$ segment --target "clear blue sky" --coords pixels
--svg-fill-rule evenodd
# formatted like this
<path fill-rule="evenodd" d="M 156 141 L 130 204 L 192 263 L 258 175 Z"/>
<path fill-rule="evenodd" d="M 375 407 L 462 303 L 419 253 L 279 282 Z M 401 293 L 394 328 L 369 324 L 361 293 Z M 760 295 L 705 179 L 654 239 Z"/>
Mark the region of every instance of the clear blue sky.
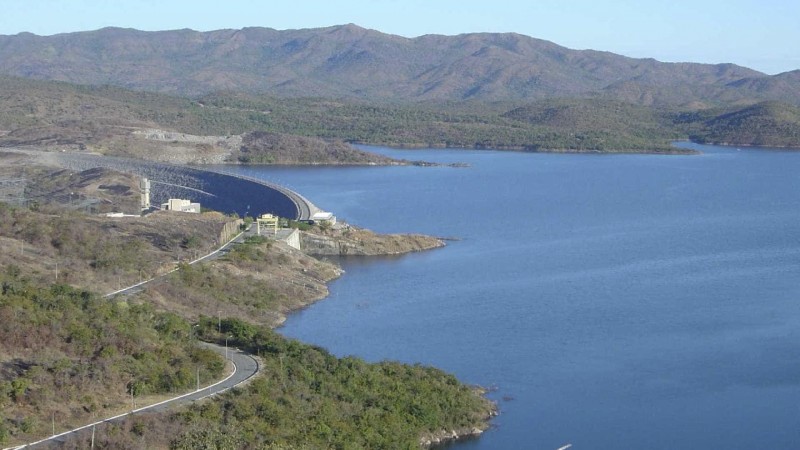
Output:
<path fill-rule="evenodd" d="M 712 63 L 731 62 L 772 74 L 800 68 L 800 0 L 475 0 L 313 0 L 309 1 L 255 0 L 1 0 L 0 5 L 0 34 L 14 34 L 24 31 L 42 35 L 91 30 L 109 26 L 129 27 L 144 30 L 160 30 L 186 28 L 202 31 L 225 28 L 260 26 L 278 29 L 310 28 L 351 23 L 388 33 L 411 37 L 432 33 L 449 35 L 470 32 L 515 32 L 551 41 L 570 48 L 603 50 L 635 57 L 652 57 L 662 61 L 682 61 Z"/>

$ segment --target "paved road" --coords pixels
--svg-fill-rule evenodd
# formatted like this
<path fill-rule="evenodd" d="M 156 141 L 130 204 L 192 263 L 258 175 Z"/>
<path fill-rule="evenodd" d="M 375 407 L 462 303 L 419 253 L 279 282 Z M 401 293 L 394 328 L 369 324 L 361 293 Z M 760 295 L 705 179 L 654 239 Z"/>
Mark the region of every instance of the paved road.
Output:
<path fill-rule="evenodd" d="M 226 254 L 235 246 L 243 242 L 246 237 L 255 235 L 252 225 L 248 230 L 239 234 L 230 241 L 212 252 L 188 263 L 193 264 L 200 262 L 212 261 Z M 112 298 L 121 295 L 130 295 L 142 291 L 148 285 L 159 281 L 178 270 L 179 269 L 175 268 L 166 273 L 121 289 L 104 295 L 105 298 Z"/>
<path fill-rule="evenodd" d="M 260 368 L 256 360 L 250 355 L 233 348 L 229 348 L 207 343 L 201 344 L 229 358 L 234 367 L 234 372 L 228 377 L 221 381 L 200 390 L 188 393 L 169 400 L 128 412 L 49 437 L 39 441 L 16 447 L 10 447 L 3 450 L 26 448 L 63 441 L 69 435 L 102 423 L 117 420 L 129 414 L 144 411 L 163 411 L 167 409 L 221 393 L 241 383 L 257 374 Z M 242 242 L 247 236 L 254 234 L 252 227 L 246 231 L 241 233 L 216 250 L 189 263 L 190 264 L 213 260 L 225 254 L 235 245 Z M 121 295 L 129 295 L 143 290 L 146 285 L 158 281 L 178 269 L 174 269 L 166 274 L 153 278 L 105 295 L 106 299 Z"/>
<path fill-rule="evenodd" d="M 156 404 L 140 408 L 112 417 L 88 424 L 78 428 L 54 435 L 42 440 L 15 447 L 10 447 L 4 450 L 28 448 L 34 448 L 63 441 L 72 434 L 89 429 L 96 425 L 121 419 L 131 414 L 142 412 L 159 412 L 224 392 L 240 384 L 256 375 L 260 369 L 257 360 L 250 355 L 239 350 L 206 343 L 201 343 L 205 346 L 223 355 L 227 354 L 234 367 L 234 372 L 223 380 L 199 390 L 184 394 Z"/>

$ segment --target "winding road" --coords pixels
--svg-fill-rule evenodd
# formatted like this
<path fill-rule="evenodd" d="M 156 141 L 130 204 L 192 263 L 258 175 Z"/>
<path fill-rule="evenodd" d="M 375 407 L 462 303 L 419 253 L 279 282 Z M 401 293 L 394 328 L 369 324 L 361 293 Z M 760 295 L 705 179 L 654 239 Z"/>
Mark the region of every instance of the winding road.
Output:
<path fill-rule="evenodd" d="M 9 447 L 3 450 L 13 450 L 29 448 L 62 442 L 71 435 L 91 428 L 97 425 L 122 419 L 131 414 L 143 412 L 159 412 L 178 406 L 183 405 L 221 393 L 241 384 L 253 377 L 259 372 L 260 366 L 257 360 L 251 355 L 234 348 L 229 348 L 207 343 L 201 343 L 206 347 L 227 356 L 233 367 L 233 372 L 224 379 L 204 388 L 194 391 L 154 404 L 136 409 L 48 437 L 41 440 L 13 447 Z"/>
<path fill-rule="evenodd" d="M 224 379 L 204 388 L 177 396 L 155 404 L 135 409 L 122 414 L 111 417 L 51 436 L 41 440 L 13 447 L 7 447 L 2 450 L 15 450 L 25 448 L 29 448 L 62 442 L 71 435 L 100 424 L 121 419 L 131 414 L 147 411 L 152 412 L 159 412 L 218 394 L 226 391 L 245 382 L 256 375 L 260 369 L 258 362 L 253 356 L 236 349 L 208 343 L 199 343 L 225 356 L 233 366 L 233 372 Z M 216 250 L 189 263 L 194 264 L 215 259 L 224 254 L 233 246 L 243 241 L 246 235 L 252 234 L 251 228 L 239 234 Z M 147 284 L 157 281 L 175 271 L 175 269 L 168 273 L 107 294 L 103 297 L 111 298 L 121 295 L 128 295 L 142 290 Z"/>

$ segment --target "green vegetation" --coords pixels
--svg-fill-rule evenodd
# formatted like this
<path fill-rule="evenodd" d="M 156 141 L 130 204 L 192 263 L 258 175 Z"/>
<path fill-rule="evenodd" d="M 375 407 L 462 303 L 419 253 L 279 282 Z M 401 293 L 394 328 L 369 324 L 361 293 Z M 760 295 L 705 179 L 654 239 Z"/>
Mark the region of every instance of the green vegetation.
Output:
<path fill-rule="evenodd" d="M 227 396 L 219 405 L 193 407 L 181 416 L 189 429 L 203 428 L 220 435 L 230 434 L 250 448 L 274 445 L 301 448 L 417 448 L 422 434 L 443 430 L 459 430 L 482 426 L 492 410 L 491 404 L 452 376 L 434 368 L 387 362 L 368 364 L 357 358 L 349 357 L 338 359 L 322 349 L 284 338 L 267 328 L 255 326 L 236 320 L 225 320 L 222 325 L 222 334 L 231 336 L 236 345 L 263 357 L 265 373 L 239 394 Z M 216 319 L 204 317 L 200 322 L 200 329 L 206 339 L 218 339 Z M 191 448 L 197 436 L 189 431 L 179 436 L 172 443 L 173 448 Z"/>
<path fill-rule="evenodd" d="M 444 430 L 471 433 L 474 428 L 484 429 L 487 418 L 494 412 L 494 405 L 482 397 L 479 392 L 460 383 L 456 378 L 435 368 L 391 362 L 369 364 L 355 357 L 336 358 L 323 349 L 284 338 L 268 328 L 230 319 L 223 319 L 221 335 L 216 317 L 203 317 L 199 327 L 204 339 L 222 341 L 229 335 L 228 343 L 260 355 L 265 373 L 242 389 L 224 395 L 216 401 L 194 405 L 182 412 L 161 414 L 151 418 L 131 419 L 109 431 L 103 431 L 99 442 L 118 443 L 133 439 L 147 447 L 167 447 L 175 449 L 214 448 L 269 449 L 419 449 L 421 437 Z"/>
<path fill-rule="evenodd" d="M 626 149 L 674 150 L 668 143 L 683 136 L 669 124 L 669 115 L 663 110 L 617 101 L 594 99 L 555 99 L 542 101 L 509 111 L 504 116 L 546 128 L 552 131 L 537 142 L 538 149 L 562 149 L 582 151 L 592 150 L 611 151 Z"/>
<path fill-rule="evenodd" d="M 340 275 L 340 268 L 330 263 L 321 261 L 261 236 L 252 236 L 234 247 L 223 257 L 211 264 L 180 265 L 179 270 L 169 275 L 166 282 L 150 287 L 141 295 L 149 301 L 158 302 L 171 310 L 178 311 L 188 317 L 195 318 L 201 314 L 234 317 L 261 324 L 277 325 L 282 322 L 287 314 L 327 295 L 325 282 Z"/>
<path fill-rule="evenodd" d="M 342 140 L 357 143 L 393 146 L 420 147 L 487 148 L 539 151 L 555 150 L 646 151 L 676 151 L 668 143 L 682 136 L 668 125 L 664 119 L 649 108 L 612 101 L 590 100 L 560 100 L 542 101 L 518 108 L 512 103 L 497 103 L 489 105 L 478 103 L 372 104 L 353 101 L 334 101 L 323 99 L 284 99 L 238 94 L 217 94 L 202 98 L 202 116 L 213 116 L 224 112 L 231 121 L 231 128 L 245 130 L 250 129 Z M 545 116 L 547 112 L 559 107 L 570 110 L 570 115 L 562 115 L 557 121 Z M 263 111 L 258 114 L 239 115 L 242 111 Z"/>
<path fill-rule="evenodd" d="M 800 146 L 800 113 L 797 107 L 777 102 L 703 110 L 645 106 L 622 101 L 597 98 L 548 99 L 525 104 L 503 103 L 482 104 L 478 102 L 405 104 L 372 104 L 354 101 L 335 101 L 323 99 L 286 99 L 230 93 L 208 96 L 202 99 L 202 113 L 192 119 L 193 123 L 185 122 L 187 115 L 171 124 L 177 128 L 187 127 L 195 132 L 211 132 L 220 130 L 203 129 L 207 123 L 227 123 L 227 129 L 242 130 L 255 129 L 367 144 L 413 147 L 491 148 L 536 151 L 631 151 L 664 153 L 683 152 L 670 145 L 671 141 L 690 138 L 702 142 L 721 142 L 744 145 Z M 257 114 L 243 111 L 263 111 Z"/>
<path fill-rule="evenodd" d="M 50 419 L 55 413 L 60 423 L 103 416 L 130 403 L 130 397 L 187 390 L 195 385 L 198 367 L 202 382 L 219 379 L 223 370 L 223 361 L 216 353 L 197 347 L 190 323 L 172 313 L 157 312 L 150 305 L 121 303 L 98 298 L 95 294 L 60 284 L 42 288 L 26 279 L 14 265 L 3 266 L 0 276 L 0 353 L 3 357 L 0 368 L 0 443 L 12 438 L 30 437 L 50 430 Z"/>
<path fill-rule="evenodd" d="M 252 163 L 320 162 L 324 163 L 381 162 L 333 141 L 408 147 L 496 148 L 535 151 L 595 151 L 682 152 L 669 144 L 673 140 L 691 138 L 700 141 L 771 145 L 800 146 L 796 131 L 796 107 L 770 102 L 771 107 L 736 106 L 723 109 L 708 109 L 643 106 L 613 99 L 593 98 L 484 103 L 474 102 L 374 103 L 357 100 L 291 99 L 236 93 L 220 93 L 193 100 L 108 87 L 82 87 L 59 83 L 0 78 L 0 86 L 21 93 L 0 101 L 0 129 L 13 130 L 0 139 L 0 145 L 62 142 L 95 147 L 108 152 L 126 152 L 135 156 L 142 140 L 129 143 L 128 126 L 165 128 L 198 135 L 245 134 L 241 148 L 231 153 L 233 158 Z M 757 120 L 735 120 L 737 115 L 757 115 Z"/>
<path fill-rule="evenodd" d="M 684 125 L 692 140 L 703 143 L 718 143 L 732 145 L 753 146 L 800 147 L 800 108 L 776 102 L 765 102 L 743 108 L 730 108 L 679 115 L 677 121 Z"/>
<path fill-rule="evenodd" d="M 339 274 L 335 267 L 260 237 L 251 237 L 214 264 L 183 265 L 164 282 L 150 288 L 130 302 L 109 301 L 87 291 L 63 285 L 44 286 L 27 278 L 18 266 L 6 264 L 0 282 L 0 438 L 13 442 L 47 434 L 54 413 L 59 430 L 67 423 L 79 424 L 126 408 L 131 396 L 164 393 L 194 387 L 197 366 L 203 382 L 221 377 L 222 364 L 216 354 L 197 348 L 196 335 L 208 340 L 241 347 L 260 355 L 266 371 L 248 386 L 182 411 L 133 417 L 126 422 L 98 427 L 98 445 L 120 447 L 199 448 L 221 444 L 224 448 L 418 448 L 421 438 L 446 429 L 466 433 L 483 428 L 494 407 L 480 393 L 438 369 L 388 362 L 369 364 L 356 358 L 337 359 L 322 349 L 285 339 L 267 327 L 280 314 L 324 295 L 323 280 Z M 202 316 L 196 328 L 185 319 L 207 310 L 226 311 L 219 330 L 217 314 Z M 175 246 L 194 247 L 199 237 L 184 233 Z M 5 212 L 13 215 L 5 223 L 19 223 L 18 216 L 36 213 L 6 207 Z M 68 221 L 61 226 L 66 236 L 77 222 Z M 150 305 L 156 303 L 172 312 L 160 312 Z M 231 309 L 243 319 L 226 317 Z M 35 240 L 30 245 L 48 245 Z"/>
<path fill-rule="evenodd" d="M 286 225 L 290 228 L 298 229 L 302 231 L 306 231 L 310 230 L 314 228 L 314 226 L 306 222 L 304 222 L 293 220 L 288 220 Z"/>
<path fill-rule="evenodd" d="M 0 69 L 1 73 L 49 79 L 68 79 L 81 84 L 109 84 L 137 89 L 198 96 L 236 87 L 242 91 L 286 97 L 317 97 L 363 99 L 376 102 L 397 101 L 520 101 L 598 95 L 644 104 L 682 105 L 692 101 L 729 104 L 781 99 L 797 104 L 800 100 L 798 74 L 769 75 L 731 64 L 679 64 L 632 58 L 601 51 L 567 49 L 554 43 L 512 33 L 476 33 L 453 36 L 429 35 L 408 39 L 350 25 L 314 29 L 280 31 L 253 27 L 240 30 L 221 30 L 201 33 L 185 30 L 147 32 L 125 29 L 109 29 L 54 36 L 0 36 Z"/>
<path fill-rule="evenodd" d="M 244 134 L 240 148 L 232 153 L 230 159 L 247 164 L 388 164 L 394 161 L 389 158 L 356 149 L 339 140 L 327 140 L 276 133 L 270 133 L 257 131 Z"/>

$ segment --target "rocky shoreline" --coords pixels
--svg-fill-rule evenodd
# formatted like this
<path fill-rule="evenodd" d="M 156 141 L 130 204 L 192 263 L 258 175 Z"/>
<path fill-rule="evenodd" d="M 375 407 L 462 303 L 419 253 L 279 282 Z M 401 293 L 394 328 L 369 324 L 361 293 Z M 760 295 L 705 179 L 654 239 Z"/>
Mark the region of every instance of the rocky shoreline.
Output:
<path fill-rule="evenodd" d="M 278 312 L 278 316 L 270 324 L 277 328 L 285 322 L 287 315 L 306 308 L 326 298 L 329 294 L 327 284 L 346 273 L 338 264 L 328 261 L 328 257 L 346 257 L 353 256 L 362 257 L 399 256 L 404 254 L 429 250 L 444 247 L 445 243 L 442 239 L 418 234 L 398 234 L 384 235 L 350 225 L 339 228 L 323 230 L 316 227 L 313 231 L 301 231 L 301 250 L 295 249 L 281 242 L 274 242 L 270 250 L 284 254 L 286 263 L 279 269 L 284 272 L 279 283 L 291 278 L 291 283 L 306 288 L 299 291 L 300 297 L 297 303 L 287 310 Z M 308 257 L 317 260 L 317 268 L 312 271 L 306 269 Z M 266 276 L 263 274 L 254 274 L 258 276 Z"/>
<path fill-rule="evenodd" d="M 454 430 L 443 430 L 433 433 L 428 434 L 420 439 L 420 447 L 428 449 L 433 448 L 462 440 L 473 439 L 477 438 L 486 430 L 476 427 Z"/>
<path fill-rule="evenodd" d="M 495 407 L 484 419 L 484 423 L 482 427 L 475 426 L 449 430 L 441 430 L 423 435 L 420 439 L 419 443 L 422 448 L 427 449 L 431 449 L 461 441 L 475 439 L 479 438 L 484 432 L 490 428 L 490 420 L 499 414 Z M 478 395 L 484 395 L 485 391 L 479 390 Z"/>
<path fill-rule="evenodd" d="M 324 229 L 320 228 L 312 231 L 302 231 L 301 236 L 301 247 L 305 253 L 314 256 L 389 256 L 428 250 L 446 246 L 443 239 L 417 234 L 378 234 L 369 230 L 349 225 L 345 225 L 339 228 Z"/>

